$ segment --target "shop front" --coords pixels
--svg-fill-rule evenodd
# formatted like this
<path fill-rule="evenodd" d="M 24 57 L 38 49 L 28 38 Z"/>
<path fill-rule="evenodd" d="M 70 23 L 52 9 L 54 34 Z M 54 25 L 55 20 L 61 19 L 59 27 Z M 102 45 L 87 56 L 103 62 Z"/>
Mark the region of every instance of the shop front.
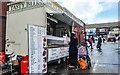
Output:
<path fill-rule="evenodd" d="M 109 34 L 116 34 L 114 35 L 119 36 L 120 35 L 120 31 L 110 31 Z"/>
<path fill-rule="evenodd" d="M 109 32 L 97 32 L 97 35 L 105 35 L 109 34 Z"/>

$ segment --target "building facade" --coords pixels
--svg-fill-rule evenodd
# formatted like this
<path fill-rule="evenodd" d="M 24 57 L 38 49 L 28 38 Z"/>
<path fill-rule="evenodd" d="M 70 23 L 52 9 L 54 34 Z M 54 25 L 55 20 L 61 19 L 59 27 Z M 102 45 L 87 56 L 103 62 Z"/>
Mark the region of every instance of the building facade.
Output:
<path fill-rule="evenodd" d="M 111 33 L 116 35 L 117 36 L 118 36 L 120 32 L 119 33 L 119 29 L 118 22 L 108 22 L 110 23 L 106 23 L 92 24 L 86 25 L 87 33 L 88 36 L 94 36 L 101 35 L 102 37 L 108 35 L 106 34 L 110 34 Z"/>

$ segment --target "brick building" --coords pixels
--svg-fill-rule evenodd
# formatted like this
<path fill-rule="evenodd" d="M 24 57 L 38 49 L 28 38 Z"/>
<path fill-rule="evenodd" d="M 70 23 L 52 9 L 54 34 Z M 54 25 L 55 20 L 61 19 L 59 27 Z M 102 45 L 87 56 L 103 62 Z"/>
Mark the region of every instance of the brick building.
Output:
<path fill-rule="evenodd" d="M 84 33 L 85 29 L 85 25 L 82 27 L 77 27 L 79 26 L 75 27 L 74 28 L 74 32 L 75 32 L 78 39 L 78 44 L 81 44 L 85 42 L 85 33 L 84 35 L 85 31 Z"/>
<path fill-rule="evenodd" d="M 7 3 L 9 2 L 1 2 L 0 0 L 0 51 L 4 50 L 3 51 L 5 50 L 5 40 L 6 26 L 6 13 L 8 12 L 6 12 L 8 9 Z"/>
<path fill-rule="evenodd" d="M 114 35 L 115 33 L 117 37 L 119 34 L 119 29 L 118 22 L 108 22 L 110 23 L 106 23 L 92 24 L 86 25 L 87 33 L 87 34 L 91 36 L 92 35 L 103 35 L 101 36 L 109 34 L 110 32 L 114 32 Z"/>

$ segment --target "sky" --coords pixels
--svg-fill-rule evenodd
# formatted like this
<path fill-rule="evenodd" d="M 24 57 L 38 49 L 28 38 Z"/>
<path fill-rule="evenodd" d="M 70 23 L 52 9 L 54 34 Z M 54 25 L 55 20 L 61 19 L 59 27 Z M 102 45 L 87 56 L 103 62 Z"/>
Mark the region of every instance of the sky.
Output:
<path fill-rule="evenodd" d="M 87 24 L 103 23 L 112 22 L 117 22 L 118 20 L 118 4 L 119 0 L 54 0 L 63 7 L 67 8 L 68 10 L 74 14 L 74 15 Z"/>
<path fill-rule="evenodd" d="M 53 0 L 55 1 L 63 7 L 64 7 L 66 8 L 81 20 L 87 24 L 103 23 L 112 22 L 117 22 L 118 20 L 118 3 L 120 0 Z M 21 0 L 17 0 L 15 1 L 19 1 Z"/>

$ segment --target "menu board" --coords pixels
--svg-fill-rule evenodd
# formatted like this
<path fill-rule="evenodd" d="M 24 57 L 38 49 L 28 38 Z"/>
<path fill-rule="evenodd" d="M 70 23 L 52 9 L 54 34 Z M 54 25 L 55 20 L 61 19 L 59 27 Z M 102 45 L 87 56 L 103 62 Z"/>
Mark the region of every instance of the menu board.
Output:
<path fill-rule="evenodd" d="M 47 49 L 46 51 L 47 47 L 46 49 L 47 44 L 46 35 L 46 28 L 38 26 L 32 25 L 28 25 L 29 40 L 29 73 L 39 73 L 43 74 L 47 72 L 47 63 L 46 59 L 47 55 Z"/>

